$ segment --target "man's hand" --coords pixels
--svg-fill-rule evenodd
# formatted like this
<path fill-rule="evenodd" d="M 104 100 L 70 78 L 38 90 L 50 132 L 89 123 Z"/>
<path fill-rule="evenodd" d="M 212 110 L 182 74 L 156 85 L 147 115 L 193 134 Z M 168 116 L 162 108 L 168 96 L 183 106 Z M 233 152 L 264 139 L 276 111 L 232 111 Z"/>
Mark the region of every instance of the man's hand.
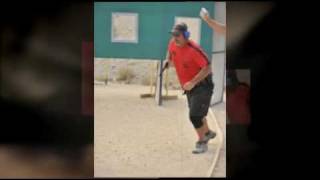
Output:
<path fill-rule="evenodd" d="M 163 69 L 169 68 L 170 64 L 169 65 L 169 60 L 165 60 L 163 64 L 163 68 L 162 66 Z"/>
<path fill-rule="evenodd" d="M 165 69 L 169 68 L 170 64 L 170 61 L 166 60 L 165 60 L 163 64 L 163 68 L 162 66 L 160 73 L 160 76 L 162 76 L 162 75 L 165 70 Z"/>
<path fill-rule="evenodd" d="M 222 24 L 215 20 L 211 18 L 210 19 L 209 13 L 205 8 L 201 8 L 200 15 L 200 16 L 212 29 L 220 34 L 225 35 L 226 33 L 226 25 Z"/>
<path fill-rule="evenodd" d="M 204 8 L 201 8 L 200 15 L 200 16 L 203 20 L 208 21 L 209 19 L 209 15 L 208 11 Z"/>
<path fill-rule="evenodd" d="M 195 87 L 193 86 L 197 85 L 191 81 L 188 82 L 187 82 L 183 85 L 183 89 L 187 91 L 189 91 Z"/>

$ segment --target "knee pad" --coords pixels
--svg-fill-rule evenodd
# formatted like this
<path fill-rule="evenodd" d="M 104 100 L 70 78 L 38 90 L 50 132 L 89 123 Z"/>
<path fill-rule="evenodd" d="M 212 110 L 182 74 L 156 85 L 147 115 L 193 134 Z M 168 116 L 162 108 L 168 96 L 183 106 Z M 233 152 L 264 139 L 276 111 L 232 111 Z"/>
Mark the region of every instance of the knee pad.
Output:
<path fill-rule="evenodd" d="M 190 116 L 190 119 L 195 129 L 196 127 L 196 129 L 202 127 L 203 123 L 202 121 L 203 117 L 204 116 Z"/>

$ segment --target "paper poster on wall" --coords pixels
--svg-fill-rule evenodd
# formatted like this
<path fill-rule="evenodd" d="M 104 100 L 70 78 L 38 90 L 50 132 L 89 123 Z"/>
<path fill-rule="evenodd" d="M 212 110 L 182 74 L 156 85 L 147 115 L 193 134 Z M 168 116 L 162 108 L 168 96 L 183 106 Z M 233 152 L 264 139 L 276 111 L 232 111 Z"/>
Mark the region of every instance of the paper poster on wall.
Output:
<path fill-rule="evenodd" d="M 136 13 L 123 13 L 116 12 L 112 13 L 112 25 L 111 38 L 112 42 L 134 43 L 138 43 L 138 14 Z"/>

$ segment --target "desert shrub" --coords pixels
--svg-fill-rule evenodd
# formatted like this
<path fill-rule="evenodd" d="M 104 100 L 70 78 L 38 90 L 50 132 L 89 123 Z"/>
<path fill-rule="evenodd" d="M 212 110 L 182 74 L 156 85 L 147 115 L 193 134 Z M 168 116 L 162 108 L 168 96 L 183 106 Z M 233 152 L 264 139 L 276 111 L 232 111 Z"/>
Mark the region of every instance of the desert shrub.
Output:
<path fill-rule="evenodd" d="M 123 68 L 119 69 L 119 70 L 117 74 L 117 81 L 125 81 L 126 83 L 130 83 L 133 78 L 135 77 L 134 73 L 131 69 L 127 68 Z"/>

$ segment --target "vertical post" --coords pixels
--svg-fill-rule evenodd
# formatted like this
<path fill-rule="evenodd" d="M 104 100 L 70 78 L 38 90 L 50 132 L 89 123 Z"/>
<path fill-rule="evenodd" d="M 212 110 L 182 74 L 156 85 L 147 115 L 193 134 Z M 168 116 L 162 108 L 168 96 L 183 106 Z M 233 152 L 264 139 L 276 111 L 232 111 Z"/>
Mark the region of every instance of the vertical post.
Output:
<path fill-rule="evenodd" d="M 160 75 L 159 80 L 159 101 L 158 105 L 161 106 L 162 104 L 162 73 L 160 73 L 163 65 L 163 60 L 160 60 L 160 65 L 158 69 L 160 70 L 158 71 Z"/>
<path fill-rule="evenodd" d="M 165 84 L 166 96 L 168 96 L 168 91 L 169 77 L 169 70 L 168 68 L 165 72 Z"/>
<path fill-rule="evenodd" d="M 160 106 L 162 105 L 162 79 L 161 68 L 163 63 L 161 59 L 160 62 L 157 62 L 157 76 L 156 80 L 157 78 L 156 89 L 155 96 L 156 104 Z"/>
<path fill-rule="evenodd" d="M 154 73 L 153 75 L 154 70 L 153 72 L 154 66 L 153 62 L 151 65 L 150 63 L 150 94 L 152 94 L 153 90 L 153 77 Z"/>

